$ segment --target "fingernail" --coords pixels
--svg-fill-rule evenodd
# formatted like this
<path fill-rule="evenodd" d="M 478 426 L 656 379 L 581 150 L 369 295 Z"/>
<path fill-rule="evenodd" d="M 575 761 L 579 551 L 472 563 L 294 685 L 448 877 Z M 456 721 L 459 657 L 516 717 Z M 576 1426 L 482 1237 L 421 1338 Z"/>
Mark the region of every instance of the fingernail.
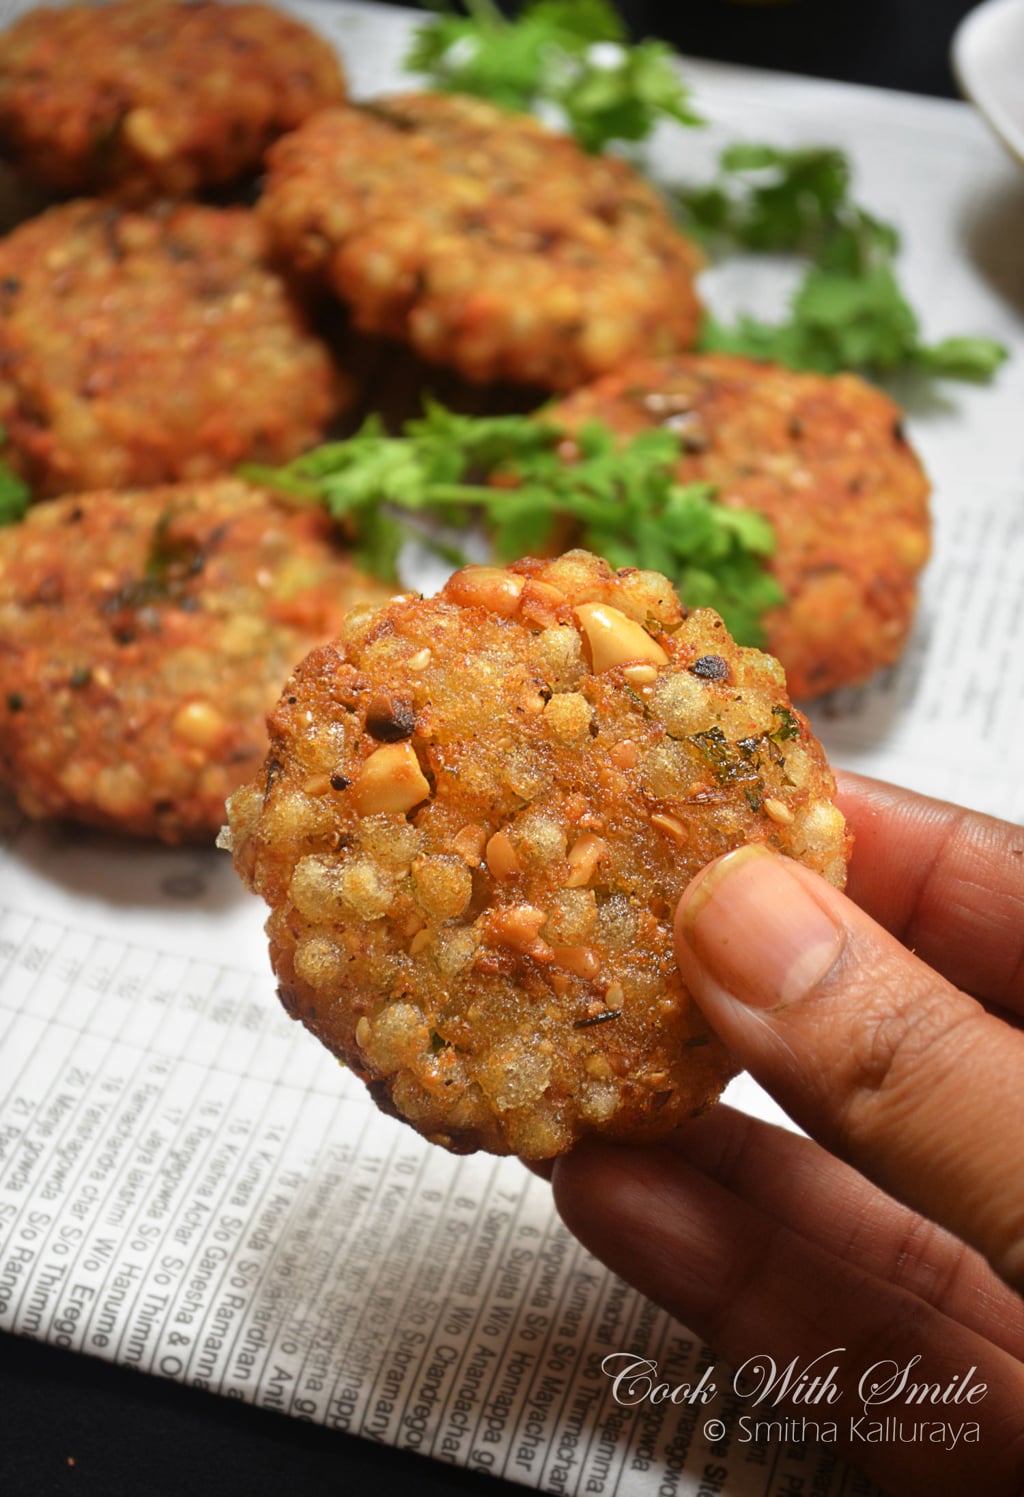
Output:
<path fill-rule="evenodd" d="M 797 1002 L 813 990 L 835 965 L 845 945 L 845 932 L 782 860 L 759 845 L 742 847 L 719 861 L 684 894 L 679 913 L 679 933 L 714 983 L 744 1004 L 764 1010 Z"/>

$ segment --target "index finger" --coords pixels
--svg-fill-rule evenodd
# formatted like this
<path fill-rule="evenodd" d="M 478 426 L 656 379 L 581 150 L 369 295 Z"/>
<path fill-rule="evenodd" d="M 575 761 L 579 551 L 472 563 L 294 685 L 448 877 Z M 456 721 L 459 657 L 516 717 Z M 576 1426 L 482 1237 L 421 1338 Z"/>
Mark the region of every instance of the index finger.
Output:
<path fill-rule="evenodd" d="M 905 945 L 959 987 L 977 997 L 1024 1013 L 1024 828 L 851 773 L 837 772 L 838 802 L 855 836 L 847 895 Z"/>

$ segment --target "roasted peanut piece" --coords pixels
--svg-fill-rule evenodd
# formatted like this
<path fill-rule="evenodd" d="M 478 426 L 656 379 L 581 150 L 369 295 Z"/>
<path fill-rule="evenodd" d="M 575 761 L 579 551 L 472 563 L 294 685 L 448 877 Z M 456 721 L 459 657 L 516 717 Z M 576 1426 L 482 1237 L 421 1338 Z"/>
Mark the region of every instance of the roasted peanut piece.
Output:
<path fill-rule="evenodd" d="M 415 751 L 409 742 L 383 746 L 368 757 L 352 787 L 352 793 L 361 815 L 391 812 L 407 812 L 430 796 L 430 787 L 421 770 Z"/>
<path fill-rule="evenodd" d="M 584 604 L 574 609 L 573 613 L 590 647 L 593 672 L 600 673 L 628 663 L 647 662 L 657 666 L 667 665 L 669 657 L 660 645 L 636 622 L 614 607 L 604 604 Z"/>
<path fill-rule="evenodd" d="M 766 815 L 774 822 L 779 825 L 790 825 L 794 819 L 794 813 L 781 801 L 775 798 L 768 798 L 763 801 L 763 809 Z"/>
<path fill-rule="evenodd" d="M 486 566 L 468 566 L 456 573 L 448 582 L 446 592 L 453 601 L 463 606 L 480 606 L 500 616 L 510 617 L 516 613 L 525 583 L 524 579 L 499 568 Z"/>
<path fill-rule="evenodd" d="M 565 603 L 566 599 L 563 591 L 549 583 L 530 579 L 526 584 L 526 591 L 528 595 L 542 600 L 555 608 Z"/>
<path fill-rule="evenodd" d="M 495 879 L 504 880 L 521 872 L 521 863 L 512 842 L 503 830 L 493 834 L 486 845 L 485 859 L 487 867 Z"/>
<path fill-rule="evenodd" d="M 546 911 L 534 906 L 523 905 L 508 907 L 494 911 L 489 918 L 489 932 L 493 941 L 503 943 L 517 950 L 524 951 L 533 946 L 547 918 Z"/>
<path fill-rule="evenodd" d="M 478 867 L 483 860 L 487 841 L 486 828 L 476 823 L 469 823 L 457 833 L 452 842 L 452 849 L 469 867 Z"/>
<path fill-rule="evenodd" d="M 689 834 L 685 824 L 677 817 L 668 813 L 656 812 L 650 816 L 651 825 L 664 832 L 673 840 L 682 846 L 688 842 Z"/>
<path fill-rule="evenodd" d="M 567 887 L 573 888 L 585 886 L 593 875 L 601 858 L 607 854 L 607 845 L 603 839 L 592 833 L 585 833 L 574 844 L 568 854 L 570 872 L 566 882 Z"/>
<path fill-rule="evenodd" d="M 633 741 L 627 739 L 613 745 L 608 754 L 609 759 L 616 769 L 623 771 L 634 768 L 637 764 L 638 756 L 636 745 Z"/>
<path fill-rule="evenodd" d="M 623 669 L 623 677 L 634 689 L 653 684 L 657 679 L 657 668 L 651 664 L 626 665 Z"/>
<path fill-rule="evenodd" d="M 308 777 L 303 786 L 304 793 L 313 797 L 325 795 L 332 788 L 330 776 L 323 774 L 316 774 Z"/>
<path fill-rule="evenodd" d="M 527 686 L 520 697 L 516 708 L 528 717 L 536 717 L 545 710 L 545 697 L 539 689 L 534 686 Z"/>
<path fill-rule="evenodd" d="M 581 946 L 554 946 L 552 950 L 553 959 L 556 965 L 572 972 L 579 977 L 589 980 L 597 976 L 600 969 L 600 961 L 597 955 L 592 949 Z"/>

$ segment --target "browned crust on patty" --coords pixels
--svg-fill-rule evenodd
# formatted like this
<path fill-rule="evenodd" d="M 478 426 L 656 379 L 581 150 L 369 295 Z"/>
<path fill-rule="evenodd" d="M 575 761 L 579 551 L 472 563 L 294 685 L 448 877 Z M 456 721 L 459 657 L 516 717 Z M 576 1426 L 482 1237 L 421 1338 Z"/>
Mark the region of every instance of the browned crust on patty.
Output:
<path fill-rule="evenodd" d="M 42 494 L 203 478 L 227 471 L 243 460 L 283 462 L 316 442 L 352 394 L 286 283 L 267 262 L 265 229 L 249 210 L 177 205 L 130 211 L 85 200 L 53 208 L 0 241 L 0 416 L 9 442 L 3 456 Z"/>
<path fill-rule="evenodd" d="M 423 94 L 388 98 L 365 108 L 327 110 L 273 148 L 261 208 L 278 248 L 298 269 L 318 275 L 347 303 L 360 330 L 407 340 L 422 357 L 481 382 L 504 379 L 554 389 L 568 389 L 613 367 L 627 356 L 689 348 L 696 336 L 700 311 L 693 283 L 700 256 L 674 226 L 657 194 L 628 164 L 613 157 L 587 155 L 570 138 L 550 132 L 536 120 L 467 97 Z"/>
<path fill-rule="evenodd" d="M 333 48 L 297 19 L 260 4 L 181 3 L 177 0 L 119 0 L 112 4 L 33 10 L 0 36 L 0 149 L 29 177 L 65 193 L 116 192 L 134 201 L 190 196 L 200 189 L 225 184 L 258 166 L 268 144 L 319 109 L 344 99 L 344 80 Z"/>
<path fill-rule="evenodd" d="M 359 574 L 335 544 L 326 514 L 314 506 L 295 509 L 259 490 L 229 479 L 128 493 L 97 492 L 36 505 L 22 525 L 0 532 L 0 774 L 30 816 L 66 817 L 111 830 L 168 841 L 212 840 L 224 818 L 226 796 L 255 770 L 266 751 L 265 717 L 290 670 L 311 646 L 335 634 L 349 605 L 363 599 L 384 600 L 390 589 Z"/>

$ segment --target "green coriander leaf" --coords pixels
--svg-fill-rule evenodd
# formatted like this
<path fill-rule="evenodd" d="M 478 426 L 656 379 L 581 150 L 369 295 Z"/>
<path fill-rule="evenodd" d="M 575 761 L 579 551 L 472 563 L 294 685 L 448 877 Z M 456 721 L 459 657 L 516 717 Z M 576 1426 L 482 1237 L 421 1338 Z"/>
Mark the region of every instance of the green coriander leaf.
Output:
<path fill-rule="evenodd" d="M 680 193 L 680 204 L 689 228 L 718 248 L 815 254 L 824 240 L 843 227 L 859 226 L 859 211 L 848 202 L 849 164 L 843 153 L 831 148 L 811 148 L 788 151 L 765 145 L 740 143 L 727 147 L 720 155 L 718 177 L 711 186 Z"/>
<path fill-rule="evenodd" d="M 951 337 L 930 346 L 919 346 L 915 352 L 915 361 L 925 370 L 952 378 L 984 382 L 990 380 L 1009 354 L 1006 347 L 993 340 L 975 337 Z"/>
<path fill-rule="evenodd" d="M 501 561 L 509 561 L 536 553 L 544 548 L 552 530 L 551 513 L 546 503 L 524 508 L 512 504 L 503 506 L 500 512 L 492 518 L 491 535 L 495 554 Z"/>
<path fill-rule="evenodd" d="M 385 581 L 396 581 L 398 577 L 398 557 L 406 538 L 406 530 L 398 518 L 382 505 L 365 508 L 360 517 L 354 551 L 357 564 L 367 572 Z"/>
<path fill-rule="evenodd" d="M 688 92 L 681 82 L 671 48 L 664 44 L 650 39 L 630 49 L 620 48 L 618 57 L 592 53 L 566 72 L 560 82 L 552 72 L 553 99 L 563 110 L 572 133 L 586 149 L 597 154 L 611 141 L 641 141 L 650 134 L 660 116 L 691 127 L 703 123 L 690 105 Z"/>
<path fill-rule="evenodd" d="M 530 111 L 553 105 L 568 129 L 588 151 L 601 152 L 611 141 L 638 141 L 647 137 L 661 118 L 692 126 L 701 122 L 694 113 L 672 49 L 653 39 L 630 45 L 626 28 L 613 6 L 602 0 L 532 0 L 513 21 L 505 18 L 489 0 L 464 0 L 465 15 L 447 12 L 418 27 L 403 65 L 408 71 L 426 74 L 435 88 L 481 96 L 509 110 Z"/>
<path fill-rule="evenodd" d="M 801 736 L 799 722 L 792 710 L 784 706 L 779 705 L 772 708 L 772 714 L 780 719 L 779 726 L 769 735 L 779 743 Z"/>
<path fill-rule="evenodd" d="M 535 21 L 545 23 L 555 35 L 589 43 L 608 42 L 628 42 L 628 32 L 625 24 L 613 5 L 606 0 L 539 0 L 525 9 Z"/>
<path fill-rule="evenodd" d="M 808 364 L 802 359 L 802 332 L 793 324 L 769 324 L 746 315 L 741 316 L 734 325 L 730 326 L 708 315 L 704 318 L 698 345 L 704 351 L 744 355 L 754 359 L 776 362 L 794 368 L 808 368 Z"/>
<path fill-rule="evenodd" d="M 856 204 L 851 197 L 851 170 L 845 154 L 829 147 L 785 151 L 768 145 L 739 143 L 721 152 L 718 176 L 712 184 L 680 195 L 687 226 L 713 248 L 794 253 L 811 262 L 792 300 L 789 318 L 775 325 L 744 315 L 731 328 L 709 317 L 703 329 L 701 348 L 771 360 L 797 369 L 831 373 L 849 368 L 878 373 L 913 367 L 931 375 L 980 380 L 990 379 L 1008 354 L 1000 344 L 981 338 L 951 338 L 931 347 L 921 343 L 916 315 L 901 290 L 894 267 L 900 239 L 896 229 Z"/>
<path fill-rule="evenodd" d="M 731 173 L 753 172 L 776 168 L 783 168 L 795 172 L 808 155 L 806 151 L 788 152 L 764 143 L 736 142 L 722 149 L 720 156 L 720 170 Z"/>
<path fill-rule="evenodd" d="M 497 18 L 441 16 L 418 28 L 403 65 L 407 71 L 426 74 L 436 88 L 442 91 L 464 93 L 482 97 L 510 111 L 528 111 L 539 94 L 545 70 L 543 54 L 550 41 L 549 29 L 544 24 L 521 23 L 517 30 L 498 13 Z"/>
<path fill-rule="evenodd" d="M 19 522 L 23 518 L 31 503 L 31 489 L 27 483 L 7 467 L 0 457 L 0 528 Z M 6 428 L 0 423 L 0 450 L 7 443 Z"/>
<path fill-rule="evenodd" d="M 586 424 L 566 442 L 560 429 L 535 417 L 465 417 L 433 404 L 398 437 L 387 436 L 379 422 L 369 422 L 350 441 L 319 448 L 279 470 L 259 469 L 260 481 L 305 496 L 314 489 L 332 514 L 354 525 L 359 562 L 380 577 L 393 578 L 400 546 L 411 536 L 450 557 L 452 548 L 430 529 L 482 524 L 496 558 L 505 561 L 574 543 L 603 555 L 612 565 L 657 569 L 677 579 L 684 603 L 717 608 L 740 643 L 763 643 L 763 614 L 783 601 L 780 587 L 765 567 L 776 545 L 773 528 L 763 515 L 719 505 L 715 488 L 707 484 L 679 484 L 674 475 L 681 453 L 680 438 L 666 430 L 647 431 L 626 442 L 598 421 Z"/>
<path fill-rule="evenodd" d="M 755 556 L 772 556 L 775 550 L 775 534 L 770 521 L 761 513 L 751 510 L 723 508 L 717 522 L 721 530 L 733 534 L 743 548 Z"/>
<path fill-rule="evenodd" d="M 0 464 L 0 526 L 8 526 L 21 520 L 29 508 L 31 500 L 31 491 L 24 481 L 4 466 Z"/>
<path fill-rule="evenodd" d="M 312 502 L 320 502 L 322 498 L 321 486 L 314 479 L 304 479 L 290 473 L 283 468 L 274 468 L 268 465 L 248 463 L 240 465 L 237 470 L 238 476 L 255 486 L 273 488 L 278 494 L 301 501 Z"/>

